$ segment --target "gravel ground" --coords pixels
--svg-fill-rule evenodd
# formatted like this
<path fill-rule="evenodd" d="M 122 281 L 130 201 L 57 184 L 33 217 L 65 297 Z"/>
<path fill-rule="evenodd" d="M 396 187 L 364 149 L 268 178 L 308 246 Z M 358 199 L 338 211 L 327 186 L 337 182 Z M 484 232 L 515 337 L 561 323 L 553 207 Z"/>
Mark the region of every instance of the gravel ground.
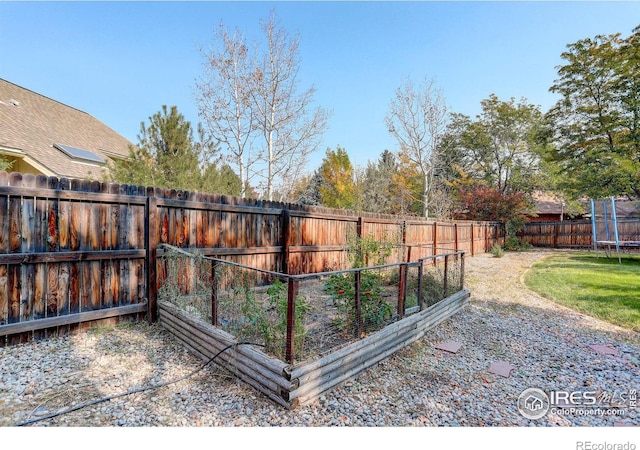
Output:
<path fill-rule="evenodd" d="M 522 276 L 531 264 L 549 254 L 548 250 L 506 254 L 502 259 L 486 254 L 466 259 L 466 283 L 472 293 L 471 302 L 463 311 L 436 328 L 429 335 L 308 405 L 289 412 L 217 368 L 211 366 L 184 380 L 155 390 L 124 396 L 30 425 L 37 426 L 392 426 L 584 426 L 640 425 L 640 416 L 635 408 L 624 409 L 625 416 L 601 416 L 578 414 L 551 414 L 536 420 L 525 419 L 517 410 L 516 401 L 522 391 L 535 386 L 544 390 L 597 391 L 602 402 L 609 394 L 618 400 L 640 386 L 640 335 L 583 315 L 547 301 L 522 286 Z M 201 366 L 201 361 L 189 354 L 160 327 L 143 323 L 89 330 L 85 333 L 0 349 L 0 426 L 10 426 L 100 398 L 183 377 Z M 507 378 L 489 372 L 491 362 L 506 361 L 515 367 Z M 434 344 L 453 340 L 463 345 L 455 355 L 436 349 Z M 614 346 L 619 355 L 601 355 L 588 347 L 593 344 Z"/>

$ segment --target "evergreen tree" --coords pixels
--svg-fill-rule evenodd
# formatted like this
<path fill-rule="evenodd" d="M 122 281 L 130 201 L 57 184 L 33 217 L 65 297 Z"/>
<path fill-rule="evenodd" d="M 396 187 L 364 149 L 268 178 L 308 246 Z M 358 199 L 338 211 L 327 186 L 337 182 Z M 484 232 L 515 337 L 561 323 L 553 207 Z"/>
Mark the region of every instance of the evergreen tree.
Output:
<path fill-rule="evenodd" d="M 0 155 L 0 171 L 10 171 L 13 165 L 13 161 L 11 161 L 7 158 Z"/>
<path fill-rule="evenodd" d="M 215 145 L 206 135 L 199 124 L 198 129 L 199 140 L 194 140 L 192 126 L 178 110 L 176 106 L 169 108 L 164 104 L 161 110 L 149 118 L 149 125 L 142 122 L 138 138 L 139 144 L 130 148 L 129 158 L 111 163 L 108 176 L 108 180 L 120 183 L 162 187 L 180 190 L 187 190 L 234 195 L 240 195 L 240 180 L 227 165 L 218 168 Z"/>

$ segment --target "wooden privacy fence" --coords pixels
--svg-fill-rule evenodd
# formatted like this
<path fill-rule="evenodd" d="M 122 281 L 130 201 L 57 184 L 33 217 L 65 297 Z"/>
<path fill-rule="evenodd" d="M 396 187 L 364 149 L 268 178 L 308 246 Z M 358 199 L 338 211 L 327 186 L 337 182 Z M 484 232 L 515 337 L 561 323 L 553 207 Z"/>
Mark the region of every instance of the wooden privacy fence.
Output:
<path fill-rule="evenodd" d="M 575 220 L 577 221 L 528 222 L 524 228 L 518 235 L 519 238 L 537 247 L 566 248 L 593 248 L 592 227 L 592 222 L 589 220 Z M 637 240 L 640 235 L 640 218 L 633 219 L 619 219 L 618 223 L 619 241 L 630 241 Z"/>
<path fill-rule="evenodd" d="M 207 256 L 214 256 L 266 270 L 291 274 L 300 274 L 347 268 L 346 250 L 350 234 L 396 241 L 395 253 L 389 259 L 407 262 L 442 252 L 462 250 L 471 255 L 488 251 L 494 243 L 504 241 L 503 227 L 499 223 L 479 222 L 441 222 L 364 213 L 158 188 L 12 173 L 0 172 L 0 345 L 85 328 L 89 322 L 139 319 L 148 312 L 149 320 L 155 320 L 157 287 L 165 277 L 160 243 L 196 250 Z"/>

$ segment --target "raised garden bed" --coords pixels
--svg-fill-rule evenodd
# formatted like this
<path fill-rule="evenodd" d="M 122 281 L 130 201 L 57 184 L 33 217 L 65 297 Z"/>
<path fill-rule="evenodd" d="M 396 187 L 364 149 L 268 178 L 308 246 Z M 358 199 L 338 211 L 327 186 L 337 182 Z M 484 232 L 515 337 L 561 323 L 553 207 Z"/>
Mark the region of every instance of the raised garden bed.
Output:
<path fill-rule="evenodd" d="M 324 392 L 351 378 L 422 337 L 426 332 L 462 309 L 471 295 L 463 286 L 464 260 L 463 253 L 459 252 L 407 263 L 390 264 L 329 273 L 292 276 L 256 270 L 236 264 L 209 258 L 214 264 L 210 270 L 203 270 L 195 264 L 174 267 L 173 271 L 182 274 L 190 270 L 194 273 L 209 274 L 211 278 L 193 284 L 207 287 L 209 294 L 186 289 L 183 285 L 170 296 L 165 291 L 158 303 L 159 321 L 192 352 L 207 362 L 215 357 L 215 363 L 231 371 L 236 376 L 284 407 L 291 408 L 313 401 Z"/>

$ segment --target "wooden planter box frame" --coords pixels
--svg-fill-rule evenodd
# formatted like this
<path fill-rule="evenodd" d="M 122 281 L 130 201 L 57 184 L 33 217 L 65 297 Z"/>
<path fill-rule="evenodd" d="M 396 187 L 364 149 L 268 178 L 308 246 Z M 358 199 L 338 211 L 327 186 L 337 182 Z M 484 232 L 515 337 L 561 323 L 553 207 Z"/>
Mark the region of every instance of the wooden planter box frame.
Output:
<path fill-rule="evenodd" d="M 470 290 L 463 289 L 428 308 L 406 317 L 360 340 L 318 359 L 314 359 L 291 365 L 269 356 L 253 346 L 240 345 L 223 352 L 214 362 L 232 372 L 237 377 L 285 408 L 292 409 L 311 402 L 327 391 L 350 379 L 424 336 L 428 331 L 458 312 L 469 302 Z M 205 361 L 209 360 L 222 349 L 236 342 L 233 336 L 203 321 L 187 315 L 169 302 L 158 302 L 159 320 L 188 350 Z"/>

